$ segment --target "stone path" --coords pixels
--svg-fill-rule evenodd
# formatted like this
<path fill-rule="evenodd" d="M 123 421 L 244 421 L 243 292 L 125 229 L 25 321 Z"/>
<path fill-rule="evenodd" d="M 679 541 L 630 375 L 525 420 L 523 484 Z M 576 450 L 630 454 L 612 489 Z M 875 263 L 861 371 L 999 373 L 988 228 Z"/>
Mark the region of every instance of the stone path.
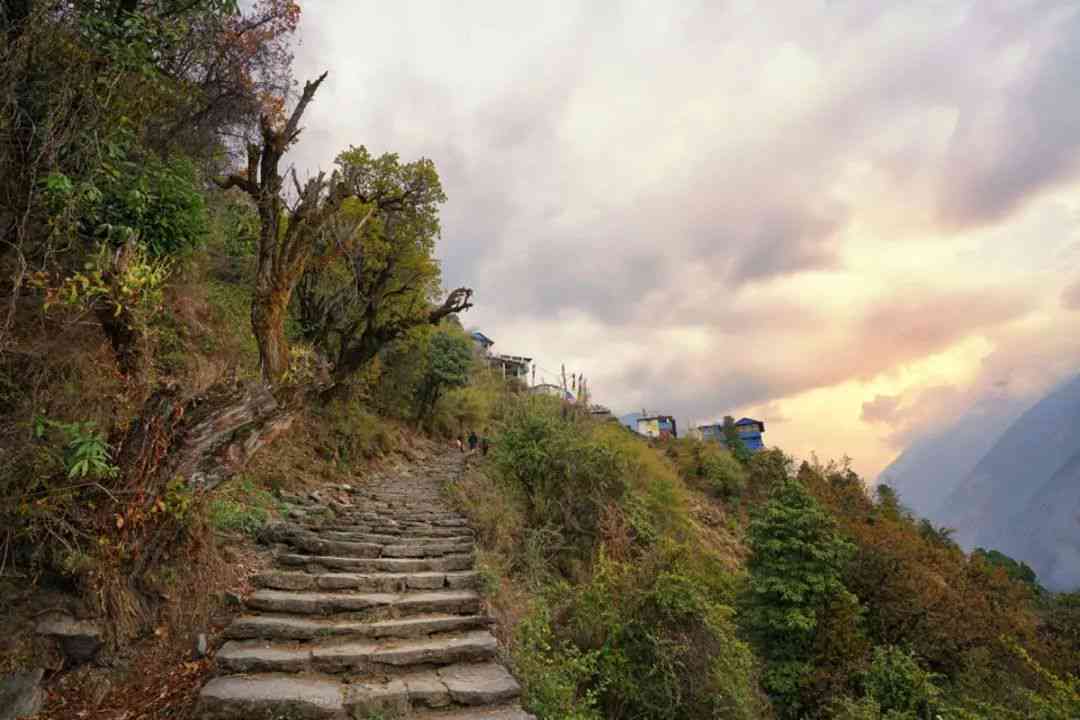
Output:
<path fill-rule="evenodd" d="M 275 569 L 254 577 L 258 589 L 246 600 L 247 612 L 235 618 L 226 631 L 228 640 L 215 655 L 218 673 L 201 691 L 197 716 L 206 720 L 243 720 L 410 717 L 437 720 L 532 720 L 518 705 L 519 684 L 496 659 L 497 645 L 476 589 L 478 577 L 473 568 L 473 533 L 462 516 L 450 510 L 440 497 L 437 478 L 451 471 L 461 458 L 449 453 L 390 479 L 362 487 L 340 486 L 338 495 L 350 501 L 327 500 L 317 492 L 307 507 L 290 511 L 291 521 L 268 527 L 267 540 L 276 543 Z M 314 520 L 312 511 L 325 509 L 322 520 Z"/>

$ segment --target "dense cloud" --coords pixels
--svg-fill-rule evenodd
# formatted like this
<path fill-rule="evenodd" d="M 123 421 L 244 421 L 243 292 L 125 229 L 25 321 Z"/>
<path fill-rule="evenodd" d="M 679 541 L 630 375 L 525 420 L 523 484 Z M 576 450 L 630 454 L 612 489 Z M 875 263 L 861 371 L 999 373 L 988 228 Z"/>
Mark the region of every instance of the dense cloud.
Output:
<path fill-rule="evenodd" d="M 326 166 L 349 143 L 435 159 L 448 194 L 440 252 L 446 284 L 476 288 L 477 306 L 466 319 L 496 339 L 497 349 L 536 356 L 542 367 L 584 370 L 600 400 L 620 410 L 645 406 L 696 421 L 750 407 L 788 415 L 785 433 L 813 421 L 790 409 L 793 396 L 846 383 L 899 382 L 900 370 L 983 337 L 991 354 L 1016 325 L 1031 333 L 1030 367 L 1057 326 L 1045 309 L 1080 307 L 1080 293 L 1042 276 L 1080 258 L 1077 210 L 1063 193 L 1074 186 L 1080 133 L 1080 9 L 1068 2 L 980 2 L 946 4 L 862 2 L 746 8 L 739 4 L 547 3 L 526 8 L 491 2 L 451 8 L 417 3 L 354 3 L 329 11 L 306 7 L 297 64 L 302 77 L 331 69 L 292 161 L 307 171 Z M 843 421 L 878 433 L 896 390 L 868 392 Z M 920 404 L 920 418 L 946 408 L 910 399 L 947 381 L 903 377 L 908 396 L 890 409 L 895 415 Z M 890 428 L 892 440 L 908 437 L 903 427 Z"/>

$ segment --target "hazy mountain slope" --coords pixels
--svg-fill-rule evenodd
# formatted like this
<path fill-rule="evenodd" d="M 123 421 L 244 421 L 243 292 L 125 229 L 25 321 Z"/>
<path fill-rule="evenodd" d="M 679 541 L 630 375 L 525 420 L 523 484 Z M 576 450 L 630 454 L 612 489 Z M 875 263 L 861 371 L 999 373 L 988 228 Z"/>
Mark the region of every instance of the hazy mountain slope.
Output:
<path fill-rule="evenodd" d="M 1043 584 L 1054 589 L 1080 589 L 1080 451 L 1077 451 L 1033 498 L 1019 515 L 1015 516 L 1002 533 L 987 537 L 988 545 L 998 540 L 1003 552 L 1023 559 L 1036 570 Z"/>
<path fill-rule="evenodd" d="M 948 518 L 941 515 L 940 509 L 943 502 L 974 468 L 977 463 L 990 449 L 1006 428 L 1020 415 L 1026 405 L 1017 399 L 1005 396 L 995 395 L 983 399 L 952 424 L 936 432 L 923 436 L 911 445 L 879 475 L 878 482 L 889 484 L 899 492 L 902 502 L 921 516 L 929 518 L 939 524 L 949 525 Z"/>
<path fill-rule="evenodd" d="M 1049 573 L 1068 578 L 1072 564 L 1057 538 L 1079 531 L 1074 516 L 1069 514 L 1067 507 L 1054 507 L 1054 513 L 1039 512 L 1037 508 L 1048 502 L 1067 502 L 1076 479 L 1074 459 L 1080 451 L 1080 380 L 1080 375 L 1059 386 L 1011 424 L 962 482 L 956 486 L 934 514 L 938 522 L 957 529 L 957 538 L 966 548 L 978 545 L 995 548 L 1028 562 L 1044 580 Z"/>

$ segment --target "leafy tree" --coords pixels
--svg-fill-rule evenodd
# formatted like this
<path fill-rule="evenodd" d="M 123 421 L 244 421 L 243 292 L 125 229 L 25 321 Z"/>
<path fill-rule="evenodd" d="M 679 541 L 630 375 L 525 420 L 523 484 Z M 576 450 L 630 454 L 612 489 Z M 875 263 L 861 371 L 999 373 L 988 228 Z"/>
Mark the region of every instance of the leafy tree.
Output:
<path fill-rule="evenodd" d="M 356 199 L 349 199 L 316 240 L 316 259 L 303 275 L 297 290 L 297 307 L 304 337 L 334 361 L 334 388 L 339 389 L 392 342 L 404 336 L 412 328 L 441 321 L 445 317 L 470 307 L 471 290 L 462 287 L 450 293 L 445 303 L 434 306 L 440 290 L 438 265 L 432 254 L 440 228 L 438 209 L 445 198 L 435 166 L 428 158 L 405 164 L 392 152 L 375 158 L 363 146 L 350 148 L 337 157 L 338 173 L 347 180 Z M 361 198 L 388 198 L 373 215 Z"/>
<path fill-rule="evenodd" d="M 417 389 L 417 420 L 422 421 L 432 410 L 445 390 L 464 386 L 468 382 L 470 369 L 473 363 L 472 341 L 462 332 L 443 329 L 433 334 L 429 342 L 427 369 L 422 382 Z"/>
<path fill-rule="evenodd" d="M 882 711 L 897 720 L 904 718 L 912 720 L 927 716 L 934 708 L 940 692 L 932 680 L 932 675 L 923 669 L 913 655 L 894 646 L 874 647 L 872 663 L 864 678 L 864 683 L 867 696 L 875 701 Z"/>
<path fill-rule="evenodd" d="M 775 488 L 769 500 L 750 522 L 749 542 L 752 553 L 748 565 L 750 576 L 750 604 L 746 611 L 749 626 L 758 639 L 767 663 L 764 679 L 765 689 L 774 696 L 783 717 L 799 717 L 801 712 L 800 689 L 809 677 L 815 635 L 823 609 L 837 596 L 847 592 L 841 580 L 843 569 L 853 550 L 852 545 L 840 536 L 832 519 L 798 480 L 787 479 Z"/>
<path fill-rule="evenodd" d="M 894 488 L 882 482 L 876 487 L 877 507 L 880 514 L 885 518 L 890 520 L 897 521 L 908 516 L 900 501 L 899 495 Z"/>
<path fill-rule="evenodd" d="M 224 189 L 238 187 L 249 194 L 258 208 L 260 228 L 251 324 L 258 344 L 264 380 L 272 387 L 283 383 L 289 370 L 289 346 L 285 330 L 287 311 L 297 285 L 317 251 L 323 251 L 312 267 L 326 267 L 339 253 L 347 253 L 353 261 L 356 290 L 363 307 L 359 317 L 350 315 L 347 327 L 337 329 L 341 337 L 335 377 L 339 382 L 369 361 L 387 343 L 420 321 L 394 323 L 384 332 L 367 332 L 387 297 L 407 294 L 422 277 L 400 278 L 395 286 L 388 283 L 397 265 L 369 257 L 360 245 L 351 245 L 373 218 L 384 227 L 401 214 L 410 222 L 433 222 L 434 206 L 442 200 L 442 192 L 430 161 L 420 163 L 423 172 L 406 175 L 379 172 L 380 166 L 366 161 L 369 157 L 363 148 L 348 150 L 337 158 L 337 169 L 328 177 L 321 172 L 301 186 L 294 169 L 291 177 L 298 201 L 291 207 L 286 204 L 278 168 L 283 155 L 299 136 L 301 117 L 327 74 L 307 83 L 298 103 L 284 124 L 265 114 L 260 117 L 261 143 L 248 145 L 248 166 L 245 174 L 232 174 L 218 181 Z M 432 310 L 424 306 L 425 320 L 432 322 L 470 307 L 471 290 L 461 288 L 451 293 L 444 305 Z M 345 232 L 333 233 L 334 221 L 346 223 Z M 385 156 L 388 165 L 398 166 L 396 156 Z M 424 208 L 422 212 L 407 213 L 414 205 Z M 313 332 L 329 335 L 317 327 Z"/>
<path fill-rule="evenodd" d="M 981 547 L 975 549 L 972 553 L 972 558 L 980 560 L 994 567 L 1002 568 L 1010 578 L 1024 583 L 1039 591 L 1043 590 L 1038 582 L 1036 572 L 1023 561 L 1018 561 L 995 549 L 987 550 Z"/>
<path fill-rule="evenodd" d="M 735 458 L 744 464 L 748 463 L 752 456 L 752 454 L 746 446 L 739 434 L 734 418 L 730 416 L 724 416 L 722 431 L 725 439 L 725 443 L 729 450 Z"/>

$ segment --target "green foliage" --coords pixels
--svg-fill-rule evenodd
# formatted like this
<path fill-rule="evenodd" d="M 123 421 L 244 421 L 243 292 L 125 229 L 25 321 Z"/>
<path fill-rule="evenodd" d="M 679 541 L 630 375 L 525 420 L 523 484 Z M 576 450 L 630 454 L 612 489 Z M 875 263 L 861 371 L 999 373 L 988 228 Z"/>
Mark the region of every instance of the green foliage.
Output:
<path fill-rule="evenodd" d="M 245 258 L 254 256 L 257 248 L 259 232 L 259 221 L 257 213 L 251 203 L 227 193 L 219 193 L 209 213 L 209 233 L 216 238 L 217 243 L 228 257 Z"/>
<path fill-rule="evenodd" d="M 397 438 L 392 427 L 381 417 L 374 413 L 358 398 L 346 398 L 319 410 L 322 428 L 325 433 L 327 448 L 340 466 L 345 469 L 360 465 L 363 461 L 389 453 L 397 446 Z"/>
<path fill-rule="evenodd" d="M 976 558 L 993 567 L 1002 568 L 1009 577 L 1030 586 L 1037 591 L 1043 591 L 1037 580 L 1036 572 L 1024 562 L 1018 561 L 999 551 L 992 549 L 976 548 L 972 553 L 972 559 Z"/>
<path fill-rule="evenodd" d="M 595 651 L 582 651 L 572 643 L 556 639 L 553 629 L 550 610 L 545 603 L 537 601 L 529 614 L 517 627 L 513 656 L 516 669 L 523 682 L 523 705 L 540 720 L 601 720 L 602 716 L 597 707 L 597 691 L 588 685 L 596 672 L 599 653 Z"/>
<path fill-rule="evenodd" d="M 886 484 L 882 483 L 876 487 L 875 491 L 877 498 L 877 508 L 879 513 L 888 520 L 897 521 L 911 516 L 901 505 L 899 496 L 895 489 Z"/>
<path fill-rule="evenodd" d="M 748 465 L 750 486 L 769 493 L 792 476 L 793 462 L 791 458 L 778 449 L 773 449 L 754 453 Z"/>
<path fill-rule="evenodd" d="M 747 473 L 743 466 L 732 453 L 721 451 L 715 451 L 707 454 L 702 458 L 701 465 L 702 476 L 713 491 L 720 497 L 726 499 L 731 499 L 739 497 L 745 488 Z"/>
<path fill-rule="evenodd" d="M 416 391 L 417 413 L 418 421 L 428 417 L 445 391 L 465 386 L 469 378 L 469 372 L 473 364 L 472 341 L 459 329 L 452 326 L 445 326 L 430 335 L 427 349 L 426 368 L 421 382 Z"/>
<path fill-rule="evenodd" d="M 131 133 L 117 132 L 116 138 L 103 143 L 104 150 L 98 167 L 81 180 L 76 181 L 59 172 L 45 177 L 45 197 L 52 214 L 53 231 L 87 243 L 93 237 L 118 246 L 134 238 L 156 256 L 178 255 L 189 251 L 202 244 L 208 230 L 206 209 L 194 166 L 188 159 L 176 158 L 165 161 L 134 148 Z"/>
<path fill-rule="evenodd" d="M 63 455 L 63 462 L 68 478 L 97 480 L 116 477 L 120 469 L 111 462 L 111 449 L 105 438 L 96 428 L 96 424 L 92 421 L 65 423 L 41 417 L 37 417 L 34 424 L 34 435 L 38 438 L 44 438 L 50 428 L 58 430 L 64 435 L 66 442 Z"/>
<path fill-rule="evenodd" d="M 1026 698 L 1029 705 L 1029 717 L 1039 720 L 1074 720 L 1080 716 L 1080 677 L 1070 674 L 1060 677 L 1048 670 L 1039 663 L 1022 647 L 1013 640 L 1007 643 L 1011 652 L 1023 662 L 1026 668 L 1038 678 L 1041 692 L 1027 691 Z"/>
<path fill-rule="evenodd" d="M 151 258 L 142 246 L 131 245 L 117 252 L 103 242 L 85 264 L 83 270 L 67 276 L 57 286 L 50 286 L 48 279 L 39 275 L 35 281 L 46 289 L 45 310 L 57 305 L 91 311 L 98 303 L 104 303 L 109 313 L 116 317 L 123 316 L 142 328 L 161 308 L 164 287 L 171 270 L 171 264 L 168 260 Z"/>
<path fill-rule="evenodd" d="M 778 701 L 784 717 L 798 717 L 802 710 L 799 699 L 800 688 L 809 675 L 813 643 L 821 611 L 832 598 L 846 591 L 841 579 L 843 568 L 853 551 L 853 546 L 838 534 L 833 520 L 798 480 L 788 478 L 776 487 L 766 505 L 755 514 L 750 526 L 749 541 L 752 554 L 748 564 L 750 575 L 750 596 L 746 614 L 747 623 L 755 635 L 768 662 L 764 680 L 765 687 Z"/>
<path fill-rule="evenodd" d="M 211 499 L 208 509 L 210 523 L 216 530 L 228 532 L 239 532 L 254 536 L 269 520 L 275 512 L 280 510 L 280 503 L 266 490 L 258 487 L 249 478 L 239 478 L 225 491 Z"/>
<path fill-rule="evenodd" d="M 434 164 L 427 158 L 404 164 L 395 153 L 375 157 L 362 145 L 344 150 L 335 160 L 338 175 L 354 195 L 346 200 L 316 241 L 315 260 L 309 264 L 298 285 L 293 308 L 302 336 L 335 362 L 335 376 L 342 381 L 364 370 L 388 345 L 429 320 L 430 309 L 440 290 L 440 272 L 433 250 L 440 230 L 438 208 L 446 199 Z M 404 198 L 378 210 L 360 198 L 396 198 Z"/>
<path fill-rule="evenodd" d="M 940 692 L 933 682 L 933 676 L 922 668 L 913 655 L 894 646 L 874 647 L 872 663 L 863 680 L 867 697 L 871 698 L 889 718 L 917 720 L 934 711 Z"/>
<path fill-rule="evenodd" d="M 591 581 L 579 589 L 570 610 L 573 634 L 587 647 L 599 649 L 593 685 L 607 717 L 670 720 L 678 718 L 753 718 L 757 712 L 757 697 L 753 686 L 754 662 L 751 649 L 736 637 L 724 572 L 689 556 L 689 548 L 667 545 L 631 562 L 617 562 L 602 553 Z"/>
<path fill-rule="evenodd" d="M 725 416 L 723 420 L 723 424 L 722 428 L 724 436 L 724 441 L 727 447 L 734 457 L 741 463 L 745 464 L 749 462 L 752 454 L 745 444 L 740 436 L 733 417 L 729 416 Z"/>
<path fill-rule="evenodd" d="M 726 500 L 733 500 L 741 497 L 746 488 L 748 476 L 748 471 L 745 465 L 739 462 L 728 448 L 719 443 L 691 439 L 674 441 L 670 449 L 675 457 L 681 473 L 688 479 L 701 481 L 705 488 L 720 498 Z"/>
<path fill-rule="evenodd" d="M 530 396 L 517 405 L 506 419 L 493 453 L 495 461 L 505 477 L 523 488 L 528 499 L 530 520 L 537 525 L 553 524 L 569 540 L 571 548 L 590 548 L 598 537 L 601 512 L 606 505 L 621 499 L 626 488 L 626 457 L 607 444 L 589 436 L 574 417 L 563 413 L 560 403 L 552 398 Z"/>

